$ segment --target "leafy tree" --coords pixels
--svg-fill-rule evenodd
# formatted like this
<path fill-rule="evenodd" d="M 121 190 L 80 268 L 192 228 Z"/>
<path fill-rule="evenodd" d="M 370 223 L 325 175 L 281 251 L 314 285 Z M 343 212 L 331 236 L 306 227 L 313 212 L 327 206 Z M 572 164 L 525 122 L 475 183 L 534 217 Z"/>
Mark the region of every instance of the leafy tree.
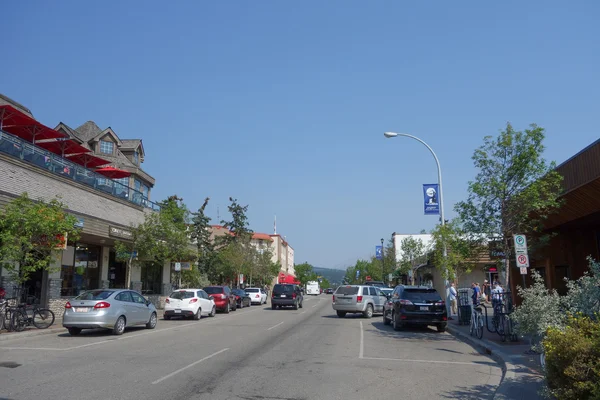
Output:
<path fill-rule="evenodd" d="M 296 275 L 296 279 L 301 282 L 302 285 L 306 285 L 306 283 L 312 280 L 315 280 L 316 275 L 311 264 L 304 262 L 304 263 L 295 265 L 294 270 Z"/>
<path fill-rule="evenodd" d="M 53 255 L 53 250 L 62 247 L 67 239 L 76 240 L 79 236 L 78 232 L 74 225 L 77 221 L 75 217 L 64 212 L 64 206 L 59 200 L 55 199 L 49 202 L 39 201 L 34 201 L 28 197 L 27 192 L 9 203 L 0 213 L 0 266 L 8 271 L 12 280 L 18 284 L 23 284 L 31 274 L 39 270 L 51 270 L 50 266 Z"/>
<path fill-rule="evenodd" d="M 257 282 L 262 285 L 269 284 L 273 279 L 279 273 L 280 267 L 280 263 L 274 263 L 272 260 L 273 253 L 268 249 L 265 249 L 256 253 L 255 262 L 255 266 L 249 282 L 254 285 L 256 281 Z"/>
<path fill-rule="evenodd" d="M 181 270 L 181 281 L 183 287 L 194 288 L 201 288 L 210 285 L 210 281 L 208 280 L 207 276 L 200 271 L 197 264 L 192 264 L 191 269 L 189 270 Z"/>
<path fill-rule="evenodd" d="M 410 271 L 412 276 L 412 282 L 414 285 L 416 271 L 417 267 L 424 261 L 425 251 L 425 246 L 423 242 L 420 238 L 415 239 L 413 236 L 409 236 L 402 239 L 400 247 L 402 252 L 401 261 L 401 271 Z"/>
<path fill-rule="evenodd" d="M 249 224 L 247 216 L 248 205 L 242 206 L 239 204 L 237 199 L 230 197 L 229 199 L 231 203 L 228 208 L 232 218 L 231 221 L 222 220 L 221 224 L 234 234 L 232 235 L 224 235 L 223 239 L 227 245 L 232 242 L 241 242 L 245 244 L 249 243 L 252 237 L 253 231 L 249 228 Z"/>
<path fill-rule="evenodd" d="M 332 287 L 331 284 L 327 278 L 321 278 L 320 287 L 323 289 L 331 288 Z"/>
<path fill-rule="evenodd" d="M 202 205 L 196 213 L 192 213 L 192 230 L 191 235 L 192 239 L 196 241 L 196 245 L 198 250 L 198 268 L 201 273 L 210 276 L 214 276 L 217 256 L 214 242 L 211 240 L 210 221 L 212 219 L 205 214 L 205 210 L 210 198 L 206 197 Z"/>
<path fill-rule="evenodd" d="M 505 264 L 500 266 L 500 272 L 504 274 L 506 287 L 508 287 L 509 274 L 505 272 L 509 270 L 512 251 L 511 244 L 513 234 L 535 234 L 542 237 L 543 221 L 560 207 L 559 199 L 562 177 L 554 169 L 556 164 L 548 162 L 542 157 L 545 147 L 543 143 L 545 136 L 544 129 L 534 124 L 524 131 L 517 131 L 508 123 L 505 129 L 495 138 L 488 136 L 484 138 L 484 144 L 475 151 L 472 158 L 475 166 L 479 171 L 474 181 L 469 183 L 467 200 L 459 203 L 455 207 L 461 218 L 467 231 L 500 241 L 505 255 Z"/>
<path fill-rule="evenodd" d="M 461 275 L 469 273 L 476 264 L 478 259 L 484 248 L 480 239 L 473 236 L 465 230 L 459 219 L 454 219 L 444 225 L 437 225 L 432 231 L 432 252 L 433 264 L 444 274 L 447 269 L 448 276 L 444 277 L 450 280 L 455 280 L 459 279 Z M 447 251 L 447 256 L 444 256 L 444 244 L 446 245 Z"/>
<path fill-rule="evenodd" d="M 381 275 L 381 261 L 374 258 L 370 260 L 357 260 L 355 265 L 347 268 L 345 277 L 344 281 L 349 284 L 358 284 L 364 282 L 368 276 L 372 278 L 377 277 Z M 358 271 L 358 277 L 356 276 Z"/>
<path fill-rule="evenodd" d="M 140 261 L 163 263 L 167 261 L 186 261 L 195 262 L 197 258 L 197 253 L 193 248 L 190 240 L 188 227 L 189 221 L 189 212 L 182 199 L 176 196 L 172 196 L 160 203 L 161 211 L 147 214 L 144 223 L 132 228 L 132 241 L 117 241 L 115 245 L 117 260 L 127 261 L 126 274 L 126 287 L 130 287 L 131 279 L 131 270 L 135 253 Z"/>

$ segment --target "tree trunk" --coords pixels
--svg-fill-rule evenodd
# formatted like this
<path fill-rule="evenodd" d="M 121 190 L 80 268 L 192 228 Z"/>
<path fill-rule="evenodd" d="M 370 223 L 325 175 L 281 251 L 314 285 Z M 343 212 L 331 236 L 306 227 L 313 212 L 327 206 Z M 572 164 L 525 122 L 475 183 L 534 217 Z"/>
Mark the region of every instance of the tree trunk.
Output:
<path fill-rule="evenodd" d="M 133 256 L 130 256 L 129 260 L 127 261 L 126 268 L 126 277 L 125 288 L 128 289 L 130 288 L 131 284 L 131 276 L 132 262 Z"/>

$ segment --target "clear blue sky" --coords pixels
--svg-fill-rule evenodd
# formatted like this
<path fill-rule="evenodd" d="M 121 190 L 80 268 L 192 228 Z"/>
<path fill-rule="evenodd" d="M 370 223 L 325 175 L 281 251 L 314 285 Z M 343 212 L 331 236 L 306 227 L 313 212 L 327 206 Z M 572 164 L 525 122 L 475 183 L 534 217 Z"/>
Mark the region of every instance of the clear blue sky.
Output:
<path fill-rule="evenodd" d="M 467 183 L 475 174 L 470 157 L 485 135 L 494 135 L 509 121 L 520 130 L 533 121 L 547 129 L 547 158 L 562 162 L 598 138 L 600 99 L 600 2 L 592 0 L 574 2 L 554 1 L 453 2 L 445 1 L 383 1 L 371 3 L 354 1 L 254 1 L 10 2 L 3 4 L 0 91 L 29 107 L 40 121 L 54 127 L 60 120 L 73 127 L 93 119 L 103 128 L 111 126 L 121 138 L 142 138 L 147 156 L 143 167 L 158 180 L 152 196 L 157 200 L 176 193 L 194 210 L 210 195 L 209 213 L 216 221 L 217 205 L 223 218 L 230 195 L 247 205 L 252 229 L 271 234 L 276 213 L 278 230 L 296 250 L 296 262 L 308 261 L 318 266 L 342 268 L 373 253 L 381 237 L 388 239 L 392 232 L 413 233 L 432 228 L 438 219 L 423 215 L 421 184 L 436 182 L 436 167 L 425 146 L 409 139 L 384 140 L 382 133 L 387 130 L 411 133 L 427 141 L 439 155 L 443 170 L 446 209 L 452 218 L 452 205 L 466 196 Z"/>

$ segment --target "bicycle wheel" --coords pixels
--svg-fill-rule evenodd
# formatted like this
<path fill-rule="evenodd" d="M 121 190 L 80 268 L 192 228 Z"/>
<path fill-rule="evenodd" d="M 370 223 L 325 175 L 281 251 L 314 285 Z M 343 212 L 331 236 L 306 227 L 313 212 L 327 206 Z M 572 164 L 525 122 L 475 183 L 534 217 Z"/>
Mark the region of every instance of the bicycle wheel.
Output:
<path fill-rule="evenodd" d="M 33 316 L 33 324 L 36 328 L 41 329 L 45 329 L 49 327 L 54 323 L 55 319 L 55 315 L 51 310 L 47 309 L 35 309 Z"/>
<path fill-rule="evenodd" d="M 27 324 L 27 315 L 25 314 L 21 311 L 17 310 L 12 312 L 11 318 L 11 322 L 12 328 L 15 331 L 20 332 L 24 330 Z"/>
<path fill-rule="evenodd" d="M 477 327 L 476 336 L 480 339 L 482 339 L 483 333 L 483 317 L 481 316 L 480 315 L 477 319 L 477 324 L 476 329 Z"/>

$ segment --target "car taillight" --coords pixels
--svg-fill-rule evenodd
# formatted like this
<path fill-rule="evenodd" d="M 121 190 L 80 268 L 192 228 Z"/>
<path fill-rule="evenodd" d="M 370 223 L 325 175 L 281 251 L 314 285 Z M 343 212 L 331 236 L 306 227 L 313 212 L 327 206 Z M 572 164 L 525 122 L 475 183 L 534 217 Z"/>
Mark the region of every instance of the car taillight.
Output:
<path fill-rule="evenodd" d="M 292 298 L 293 299 L 297 298 L 296 297 L 296 293 L 293 293 Z"/>
<path fill-rule="evenodd" d="M 165 301 L 165 303 L 169 304 L 170 302 L 168 297 Z"/>
<path fill-rule="evenodd" d="M 190 304 L 197 302 L 198 299 L 194 298 L 190 300 L 189 303 Z"/>
<path fill-rule="evenodd" d="M 332 302 L 335 302 L 335 295 L 332 295 Z"/>
<path fill-rule="evenodd" d="M 443 316 L 442 319 L 443 321 L 447 321 L 447 316 Z"/>
<path fill-rule="evenodd" d="M 72 307 L 70 303 L 71 302 L 66 302 L 65 307 L 65 309 L 71 309 Z"/>
<path fill-rule="evenodd" d="M 405 305 L 413 305 L 413 303 L 409 300 L 403 299 L 401 299 L 399 300 L 400 304 Z"/>
<path fill-rule="evenodd" d="M 94 307 L 96 309 L 108 308 L 110 307 L 110 303 L 102 301 L 102 302 L 97 303 Z"/>
<path fill-rule="evenodd" d="M 437 306 L 445 306 L 445 301 L 439 301 L 434 304 Z"/>
<path fill-rule="evenodd" d="M 362 302 L 363 298 L 363 296 L 357 296 L 356 301 L 357 299 L 357 303 L 358 303 Z"/>
<path fill-rule="evenodd" d="M 240 298 L 240 296 L 238 295 L 236 295 L 236 300 L 239 300 Z"/>
<path fill-rule="evenodd" d="M 227 299 L 227 296 L 224 294 L 219 295 L 221 296 L 221 299 Z"/>
<path fill-rule="evenodd" d="M 259 298 L 261 296 L 258 294 L 256 294 L 255 298 Z"/>

